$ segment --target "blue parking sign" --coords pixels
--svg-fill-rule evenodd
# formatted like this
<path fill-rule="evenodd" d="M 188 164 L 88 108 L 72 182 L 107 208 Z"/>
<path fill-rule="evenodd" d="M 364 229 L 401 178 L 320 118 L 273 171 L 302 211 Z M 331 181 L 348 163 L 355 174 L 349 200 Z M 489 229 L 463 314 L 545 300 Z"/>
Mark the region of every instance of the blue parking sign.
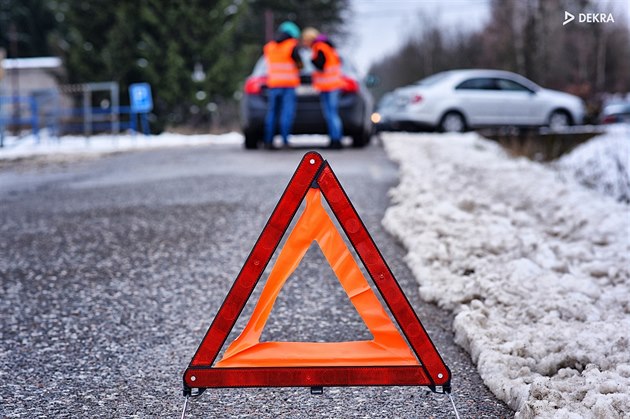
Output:
<path fill-rule="evenodd" d="M 130 101 L 131 111 L 135 113 L 147 113 L 151 111 L 153 107 L 152 97 L 150 84 L 146 83 L 136 83 L 129 86 Z"/>

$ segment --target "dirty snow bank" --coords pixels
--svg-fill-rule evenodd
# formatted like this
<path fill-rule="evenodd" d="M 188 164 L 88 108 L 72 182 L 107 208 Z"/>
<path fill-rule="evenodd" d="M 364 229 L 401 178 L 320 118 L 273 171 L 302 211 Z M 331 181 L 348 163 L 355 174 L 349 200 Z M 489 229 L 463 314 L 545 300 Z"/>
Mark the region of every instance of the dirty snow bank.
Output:
<path fill-rule="evenodd" d="M 163 133 L 159 135 L 144 136 L 139 134 L 135 135 L 124 134 L 118 135 L 96 135 L 91 137 L 75 136 L 64 136 L 57 139 L 44 136 L 39 140 L 32 135 L 19 139 L 15 137 L 9 137 L 5 139 L 5 147 L 0 148 L 0 159 L 15 159 L 46 155 L 79 154 L 95 155 L 143 149 L 185 146 L 194 146 L 212 144 L 216 145 L 227 144 L 241 144 L 243 140 L 242 134 L 232 132 L 227 134 L 215 135 L 186 135 L 171 133 Z"/>
<path fill-rule="evenodd" d="M 400 239 L 408 251 L 407 261 L 420 284 L 422 297 L 455 312 L 454 328 L 457 342 L 469 351 L 488 387 L 517 412 L 516 417 L 628 417 L 630 413 L 630 207 L 582 187 L 572 180 L 566 181 L 551 169 L 527 160 L 510 158 L 495 144 L 474 135 L 418 135 L 390 134 L 384 138 L 385 147 L 391 158 L 400 164 L 401 183 L 390 192 L 393 203 L 382 221 L 388 230 Z"/>
<path fill-rule="evenodd" d="M 557 161 L 556 166 L 560 171 L 567 174 L 586 186 L 592 188 L 623 202 L 630 202 L 630 125 L 619 124 L 610 126 L 607 133 L 596 137 L 583 144 Z"/>

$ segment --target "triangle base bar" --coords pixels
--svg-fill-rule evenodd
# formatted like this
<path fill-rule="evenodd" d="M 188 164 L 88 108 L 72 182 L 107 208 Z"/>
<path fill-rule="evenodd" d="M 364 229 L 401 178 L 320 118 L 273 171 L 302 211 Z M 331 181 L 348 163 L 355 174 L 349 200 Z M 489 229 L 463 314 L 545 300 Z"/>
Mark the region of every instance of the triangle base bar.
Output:
<path fill-rule="evenodd" d="M 184 381 L 192 384 L 194 388 L 270 387 L 313 387 L 354 386 L 433 386 L 432 382 L 420 366 L 387 366 L 385 367 L 297 367 L 293 368 L 281 367 L 229 368 L 192 367 L 188 368 L 184 376 Z"/>

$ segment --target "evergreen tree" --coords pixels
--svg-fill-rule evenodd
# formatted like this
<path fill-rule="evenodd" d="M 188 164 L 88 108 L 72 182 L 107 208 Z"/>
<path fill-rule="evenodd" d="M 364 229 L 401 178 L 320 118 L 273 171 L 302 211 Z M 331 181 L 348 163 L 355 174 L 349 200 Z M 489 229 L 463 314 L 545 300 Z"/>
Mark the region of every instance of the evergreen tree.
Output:
<path fill-rule="evenodd" d="M 179 125 L 186 122 L 193 113 L 205 110 L 208 103 L 230 100 L 261 54 L 265 39 L 265 10 L 273 10 L 274 26 L 289 18 L 301 25 L 318 26 L 332 33 L 339 33 L 344 11 L 348 8 L 348 0 L 322 0 L 303 3 L 293 0 L 229 0 L 172 2 L 165 0 L 147 0 L 132 2 L 121 0 L 61 0 L 49 2 L 50 7 L 63 22 L 55 38 L 58 52 L 63 56 L 68 75 L 68 81 L 72 83 L 113 80 L 120 83 L 121 92 L 126 92 L 129 83 L 144 81 L 152 84 L 156 113 L 161 124 Z M 128 99 L 122 94 L 123 103 Z"/>
<path fill-rule="evenodd" d="M 17 37 L 17 52 L 19 57 L 29 57 L 50 55 L 50 48 L 49 37 L 58 25 L 55 15 L 47 2 L 43 0 L 0 0 L 0 47 L 6 50 L 8 58 L 12 58 L 13 51 L 10 36 L 14 26 Z"/>

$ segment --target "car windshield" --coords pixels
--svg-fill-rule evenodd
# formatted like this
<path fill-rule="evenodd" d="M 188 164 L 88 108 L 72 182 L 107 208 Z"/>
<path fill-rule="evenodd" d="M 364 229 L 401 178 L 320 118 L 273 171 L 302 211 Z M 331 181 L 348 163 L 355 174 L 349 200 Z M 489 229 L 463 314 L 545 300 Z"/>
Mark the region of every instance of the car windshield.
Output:
<path fill-rule="evenodd" d="M 300 71 L 300 75 L 311 75 L 315 69 L 315 68 L 311 61 L 311 54 L 310 49 L 300 48 L 299 51 L 304 67 Z M 267 74 L 267 65 L 264 56 L 259 58 L 254 68 L 252 75 L 255 76 L 263 76 Z M 357 78 L 357 73 L 354 67 L 347 60 L 342 58 L 342 72 L 347 75 Z"/>

